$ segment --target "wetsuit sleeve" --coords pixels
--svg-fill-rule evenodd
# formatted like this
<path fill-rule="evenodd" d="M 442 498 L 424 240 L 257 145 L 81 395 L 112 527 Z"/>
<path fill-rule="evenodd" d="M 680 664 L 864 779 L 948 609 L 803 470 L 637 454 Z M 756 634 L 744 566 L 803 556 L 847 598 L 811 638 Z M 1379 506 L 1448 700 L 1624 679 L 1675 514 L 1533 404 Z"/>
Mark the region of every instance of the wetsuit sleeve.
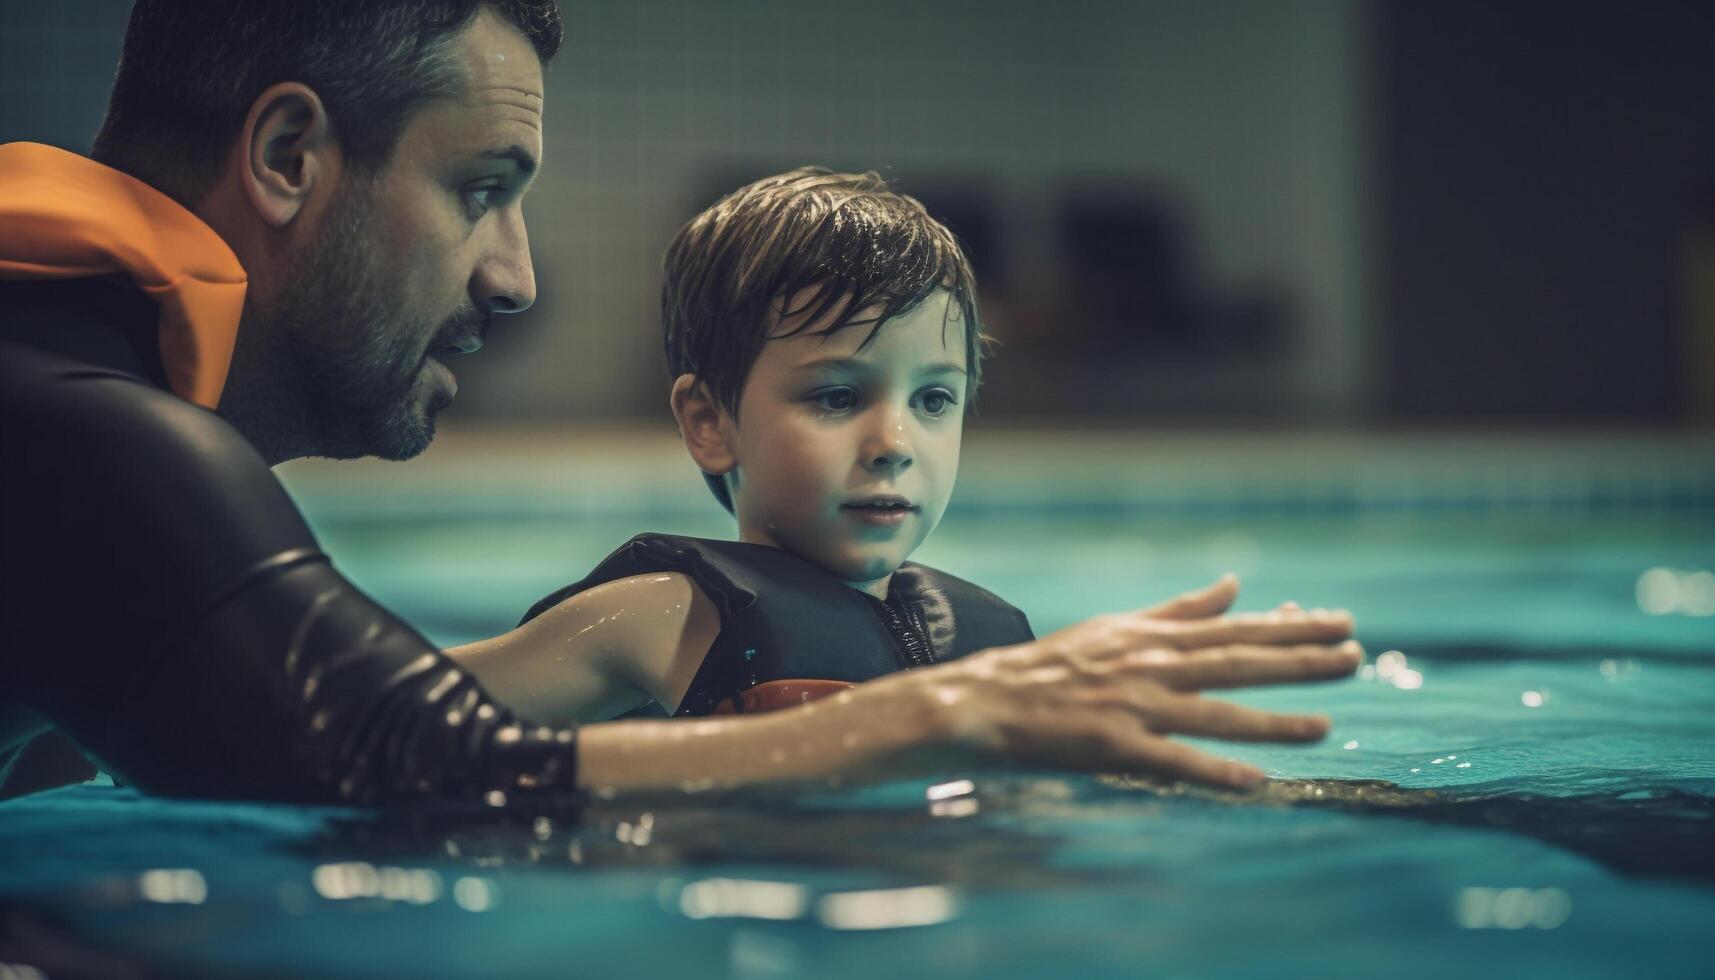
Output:
<path fill-rule="evenodd" d="M 6 649 L 0 652 L 0 674 L 9 696 L 46 716 L 117 776 L 145 790 L 176 795 L 367 803 L 414 797 L 479 798 L 570 788 L 575 784 L 575 731 L 526 724 L 417 633 L 349 584 L 332 568 L 279 482 L 247 442 L 220 418 L 131 378 L 13 347 L 4 365 L 4 492 Z"/>

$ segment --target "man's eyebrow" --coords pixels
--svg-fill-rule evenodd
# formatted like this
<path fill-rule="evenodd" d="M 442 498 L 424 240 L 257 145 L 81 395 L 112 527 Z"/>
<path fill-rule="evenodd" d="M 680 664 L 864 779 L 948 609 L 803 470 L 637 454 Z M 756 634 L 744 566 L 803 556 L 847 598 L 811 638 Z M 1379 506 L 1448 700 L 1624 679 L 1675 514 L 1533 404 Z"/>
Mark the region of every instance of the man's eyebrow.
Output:
<path fill-rule="evenodd" d="M 519 169 L 521 176 L 530 177 L 536 170 L 538 165 L 535 156 L 519 144 L 506 147 L 487 150 L 478 154 L 479 159 L 509 160 L 515 163 Z"/>

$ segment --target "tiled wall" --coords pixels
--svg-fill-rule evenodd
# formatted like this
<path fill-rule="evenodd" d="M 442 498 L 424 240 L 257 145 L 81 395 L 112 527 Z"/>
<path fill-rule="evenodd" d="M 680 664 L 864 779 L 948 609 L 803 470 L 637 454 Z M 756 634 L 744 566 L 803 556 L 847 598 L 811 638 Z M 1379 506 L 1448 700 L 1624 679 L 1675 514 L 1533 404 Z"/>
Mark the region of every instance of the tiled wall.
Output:
<path fill-rule="evenodd" d="M 1010 289 L 1051 309 L 1056 255 L 1049 236 L 1059 194 L 1082 181 L 1137 181 L 1175 197 L 1192 220 L 1191 261 L 1209 289 L 1273 289 L 1290 303 L 1295 333 L 1273 359 L 1245 363 L 1139 364 L 1116 382 L 1166 392 L 1191 407 L 1244 397 L 1301 418 L 1337 421 L 1362 413 L 1369 344 L 1364 306 L 1363 16 L 1355 0 L 1252 0 L 1133 2 L 1110 0 L 826 3 L 785 0 L 568 0 L 568 44 L 548 73 L 547 169 L 527 203 L 540 287 L 539 307 L 495 334 L 486 352 L 461 367 L 462 396 L 449 422 L 664 417 L 665 387 L 656 330 L 658 256 L 676 228 L 727 184 L 805 163 L 886 170 L 906 188 L 969 187 L 995 204 Z M 90 0 L 72 6 L 6 4 L 0 12 L 0 138 L 35 138 L 84 150 L 100 118 L 128 7 L 114 0 Z"/>

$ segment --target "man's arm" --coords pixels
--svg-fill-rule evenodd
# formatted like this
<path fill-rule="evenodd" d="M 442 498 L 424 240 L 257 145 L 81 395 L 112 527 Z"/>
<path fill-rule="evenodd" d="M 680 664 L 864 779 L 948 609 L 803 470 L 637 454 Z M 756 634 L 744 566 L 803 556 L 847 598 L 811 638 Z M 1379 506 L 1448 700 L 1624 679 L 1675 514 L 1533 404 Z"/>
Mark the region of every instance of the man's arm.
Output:
<path fill-rule="evenodd" d="M 707 788 L 814 781 L 904 778 L 1009 766 L 1141 773 L 1225 786 L 1247 786 L 1262 777 L 1258 770 L 1189 747 L 1168 736 L 1189 735 L 1244 741 L 1309 742 L 1325 736 L 1329 723 L 1323 716 L 1275 714 L 1199 696 L 1205 690 L 1346 678 L 1362 659 L 1349 614 L 1283 608 L 1270 613 L 1222 616 L 1237 595 L 1237 581 L 1229 576 L 1209 588 L 1147 610 L 1093 619 L 1030 643 L 888 676 L 807 705 L 764 715 L 685 722 L 628 722 L 586 726 L 580 734 L 580 778 L 589 786 L 617 789 L 666 789 L 692 784 Z"/>
<path fill-rule="evenodd" d="M 1268 714 L 1198 697 L 1199 690 L 1346 676 L 1358 663 L 1349 617 L 1297 611 L 1223 618 L 1237 585 L 1230 581 L 1154 610 L 1094 620 L 1030 643 L 888 677 L 807 706 L 754 717 L 671 723 L 615 722 L 573 730 L 530 723 L 413 631 L 335 573 L 271 472 L 243 439 L 220 419 L 131 379 L 11 348 L 0 362 L 5 558 L 5 676 L 8 702 L 40 712 L 128 782 L 148 791 L 184 795 L 362 803 L 421 798 L 506 800 L 581 786 L 664 788 L 914 776 L 1002 764 L 1147 772 L 1217 783 L 1243 782 L 1256 774 L 1170 740 L 1176 733 L 1237 739 L 1312 740 L 1326 732 L 1326 719 Z"/>
<path fill-rule="evenodd" d="M 671 714 L 678 706 L 719 631 L 719 612 L 699 587 L 681 572 L 641 574 L 611 581 L 571 596 L 507 634 L 445 651 L 454 659 L 477 676 L 486 688 L 509 705 L 544 723 L 565 724 L 612 718 L 653 699 Z"/>
<path fill-rule="evenodd" d="M 33 709 L 130 785 L 165 794 L 330 802 L 372 802 L 420 797 L 479 799 L 575 787 L 575 731 L 526 723 L 414 631 L 391 616 L 334 571 L 271 471 L 244 439 L 220 418 L 124 374 L 30 347 L 7 344 L 0 359 L 0 516 L 5 544 L 0 697 L 8 707 Z"/>

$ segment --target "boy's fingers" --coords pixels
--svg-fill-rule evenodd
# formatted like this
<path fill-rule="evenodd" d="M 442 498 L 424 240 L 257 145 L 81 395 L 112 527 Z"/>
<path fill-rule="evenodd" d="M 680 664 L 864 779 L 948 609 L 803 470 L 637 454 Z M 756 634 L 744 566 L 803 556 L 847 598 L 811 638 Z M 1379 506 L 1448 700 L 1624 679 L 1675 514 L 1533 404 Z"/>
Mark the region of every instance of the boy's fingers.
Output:
<path fill-rule="evenodd" d="M 1290 742 L 1311 742 L 1323 738 L 1331 726 L 1326 716 L 1278 714 L 1218 700 L 1208 700 L 1189 695 L 1180 698 L 1170 707 L 1156 711 L 1154 728 L 1177 734 L 1249 741 Z"/>
<path fill-rule="evenodd" d="M 1142 611 L 1145 617 L 1160 619 L 1185 620 L 1202 619 L 1221 615 L 1227 611 L 1236 599 L 1239 588 L 1238 578 L 1229 572 L 1208 587 L 1178 596 L 1166 602 Z"/>
<path fill-rule="evenodd" d="M 1363 661 L 1363 648 L 1355 641 L 1349 640 L 1337 645 L 1308 644 L 1285 647 L 1242 644 L 1190 651 L 1165 664 L 1159 658 L 1137 653 L 1138 666 L 1148 668 L 1150 676 L 1163 684 L 1181 691 L 1190 691 L 1338 679 L 1349 676 Z"/>

